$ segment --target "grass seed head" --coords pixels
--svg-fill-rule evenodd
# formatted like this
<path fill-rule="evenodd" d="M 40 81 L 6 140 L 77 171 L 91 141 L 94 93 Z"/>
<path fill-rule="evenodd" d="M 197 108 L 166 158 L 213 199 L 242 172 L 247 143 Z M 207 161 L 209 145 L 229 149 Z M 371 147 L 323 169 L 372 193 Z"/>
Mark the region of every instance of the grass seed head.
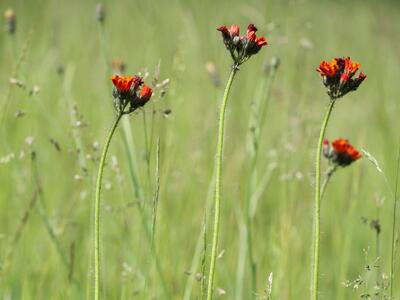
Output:
<path fill-rule="evenodd" d="M 16 29 L 16 15 L 13 9 L 11 8 L 9 8 L 5 11 L 4 16 L 6 23 L 6 28 L 7 32 L 11 35 L 15 33 Z"/>
<path fill-rule="evenodd" d="M 119 74 L 123 74 L 125 72 L 126 68 L 126 63 L 121 59 L 113 59 L 111 63 L 111 67 L 113 70 L 114 71 Z"/>
<path fill-rule="evenodd" d="M 98 3 L 96 6 L 95 11 L 96 20 L 100 23 L 103 24 L 105 20 L 105 12 L 104 5 L 102 3 Z"/>

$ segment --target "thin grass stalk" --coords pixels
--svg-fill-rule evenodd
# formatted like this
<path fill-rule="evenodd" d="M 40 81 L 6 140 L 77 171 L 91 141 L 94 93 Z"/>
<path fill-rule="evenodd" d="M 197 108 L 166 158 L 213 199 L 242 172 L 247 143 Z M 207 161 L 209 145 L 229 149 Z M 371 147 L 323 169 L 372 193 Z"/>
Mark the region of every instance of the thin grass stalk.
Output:
<path fill-rule="evenodd" d="M 145 209 L 142 204 L 137 205 L 139 212 L 140 219 L 145 233 L 145 238 L 148 243 L 156 266 L 156 270 L 160 281 L 162 285 L 164 296 L 167 299 L 172 299 L 163 272 L 156 248 L 152 243 L 152 231 L 149 225 L 148 218 Z M 132 183 L 134 188 L 135 198 L 142 202 L 144 198 L 144 194 L 139 182 L 136 169 L 136 165 L 132 155 L 134 152 L 132 137 L 129 127 L 125 128 L 124 125 L 123 136 L 123 142 L 126 154 L 128 161 L 128 165 L 130 177 Z"/>
<path fill-rule="evenodd" d="M 145 160 L 146 164 L 147 180 L 147 185 L 150 189 L 151 174 L 150 176 L 150 146 L 151 140 L 149 140 L 148 130 L 147 129 L 147 124 L 146 113 L 143 109 L 142 111 L 143 121 L 143 127 L 145 143 Z"/>
<path fill-rule="evenodd" d="M 32 29 L 29 33 L 26 41 L 24 45 L 21 50 L 20 54 L 17 60 L 14 68 L 11 74 L 11 77 L 17 77 L 19 73 L 21 66 L 25 60 L 27 55 L 30 44 L 34 35 L 34 29 Z M 6 117 L 11 96 L 12 92 L 12 84 L 13 83 L 9 82 L 5 95 L 3 103 L 1 107 L 2 116 L 0 116 L 0 128 L 4 128 L 3 123 Z M 15 42 L 14 40 L 13 43 Z"/>
<path fill-rule="evenodd" d="M 98 32 L 99 40 L 101 45 L 100 46 L 101 50 L 102 50 L 101 52 L 104 64 L 107 71 L 109 71 L 110 67 L 107 60 L 108 56 L 107 51 L 107 41 L 104 26 L 105 25 L 101 22 L 97 22 Z"/>
<path fill-rule="evenodd" d="M 315 200 L 314 223 L 314 241 L 313 262 L 312 271 L 313 269 L 312 286 L 312 300 L 318 300 L 318 286 L 319 282 L 318 278 L 319 266 L 319 259 L 320 237 L 320 210 L 321 188 L 320 182 L 321 172 L 321 159 L 322 145 L 326 130 L 329 119 L 335 103 L 335 101 L 331 99 L 329 105 L 324 117 L 322 124 L 318 141 L 316 156 L 316 166 L 315 189 Z"/>
<path fill-rule="evenodd" d="M 39 190 L 35 188 L 27 207 L 22 216 L 20 220 L 16 230 L 9 244 L 6 249 L 3 261 L 1 265 L 0 282 L 3 280 L 4 276 L 7 272 L 10 265 L 11 260 L 14 250 L 17 245 L 19 241 L 23 231 L 28 223 L 31 213 L 38 198 Z"/>
<path fill-rule="evenodd" d="M 246 216 L 247 236 L 247 245 L 249 258 L 251 273 L 251 292 L 252 296 L 256 296 L 257 286 L 257 267 L 254 256 L 253 245 L 252 222 L 253 224 L 252 219 L 249 213 L 249 211 Z"/>
<path fill-rule="evenodd" d="M 236 279 L 235 296 L 236 300 L 243 298 L 244 280 L 246 274 L 245 269 L 246 261 L 248 256 L 247 251 L 248 246 L 247 243 L 248 238 L 247 237 L 248 233 L 244 218 L 244 214 L 238 211 L 238 220 L 240 224 L 239 227 L 240 233 L 239 231 L 238 247 L 239 251 L 237 261 Z"/>
<path fill-rule="evenodd" d="M 44 201 L 44 194 L 40 177 L 37 163 L 36 152 L 32 151 L 31 154 L 31 160 L 33 181 L 38 192 L 38 195 L 36 203 L 36 208 L 38 212 L 40 218 L 43 223 L 50 238 L 58 254 L 61 259 L 61 261 L 64 266 L 68 275 L 69 272 L 69 264 L 67 256 L 61 244 L 61 243 L 57 237 L 45 208 Z M 80 292 L 81 288 L 79 281 L 72 277 L 72 281 L 76 289 Z"/>
<path fill-rule="evenodd" d="M 203 265 L 203 257 L 206 258 L 207 244 L 207 237 L 206 233 L 208 224 L 207 223 L 207 216 L 209 215 L 212 205 L 213 188 L 215 179 L 215 169 L 209 181 L 205 203 L 206 203 L 203 221 L 205 227 L 202 227 L 199 233 L 196 244 L 195 249 L 190 267 L 190 271 L 193 275 L 198 269 L 199 263 L 201 263 L 202 277 L 201 285 L 204 285 L 202 289 L 201 298 L 199 299 L 203 300 L 205 296 L 206 288 L 205 279 L 206 281 L 206 274 L 205 270 L 206 266 L 206 261 L 205 259 Z M 195 282 L 195 276 L 189 276 L 184 290 L 183 300 L 190 300 L 194 282 Z M 216 99 L 222 98 L 222 92 L 217 88 L 215 95 Z M 218 101 L 214 102 L 218 104 Z"/>
<path fill-rule="evenodd" d="M 53 228 L 46 212 L 43 201 L 44 196 L 42 186 L 39 175 L 36 158 L 36 152 L 31 152 L 31 158 L 33 177 L 36 188 L 38 191 L 37 209 L 40 217 L 42 220 L 45 226 L 50 238 L 54 244 L 56 249 L 59 254 L 64 265 L 68 267 L 68 262 L 67 257 L 64 252 L 58 239 L 57 238 Z"/>
<path fill-rule="evenodd" d="M 214 225 L 212 245 L 211 258 L 209 272 L 209 277 L 207 291 L 207 300 L 211 300 L 213 297 L 213 289 L 215 272 L 215 268 L 218 249 L 218 241 L 219 235 L 221 191 L 222 169 L 222 160 L 224 139 L 224 135 L 225 115 L 229 93 L 235 76 L 239 68 L 234 64 L 231 71 L 225 90 L 220 110 L 217 147 L 215 169 L 216 169 L 215 184 L 215 206 Z"/>
<path fill-rule="evenodd" d="M 376 282 L 375 286 L 379 287 L 380 290 L 381 288 L 380 280 L 381 274 L 381 266 L 380 241 L 380 232 L 378 228 L 374 226 L 375 235 L 375 239 L 376 245 L 375 243 L 375 248 L 376 254 L 375 252 L 376 261 L 375 265 L 376 273 Z M 377 215 L 376 220 L 379 225 L 380 215 L 380 204 L 377 204 Z M 382 291 L 380 291 L 379 295 L 380 295 L 379 299 L 382 299 Z"/>
<path fill-rule="evenodd" d="M 133 191 L 136 199 L 143 201 L 144 197 L 144 193 L 141 187 L 140 181 L 139 180 L 137 168 L 137 163 L 135 159 L 136 157 L 135 147 L 133 143 L 132 133 L 130 127 L 130 123 L 122 121 L 122 136 L 123 144 L 125 151 L 126 157 L 128 161 L 128 168 L 130 177 L 133 187 Z"/>
<path fill-rule="evenodd" d="M 206 289 L 205 282 L 206 262 L 207 244 L 207 210 L 204 214 L 203 223 L 203 249 L 201 257 L 201 266 L 200 293 L 200 300 L 203 300 L 204 298 L 205 293 Z"/>
<path fill-rule="evenodd" d="M 246 230 L 241 232 L 241 234 L 246 235 L 243 238 L 247 244 L 247 247 L 240 247 L 239 256 L 245 256 L 247 251 L 250 265 L 251 275 L 251 290 L 253 295 L 255 295 L 257 290 L 257 268 L 254 256 L 252 226 L 254 218 L 253 207 L 255 210 L 256 204 L 253 196 L 257 180 L 257 169 L 256 167 L 258 159 L 260 137 L 263 131 L 267 108 L 270 101 L 270 95 L 272 87 L 272 84 L 276 74 L 276 68 L 272 67 L 268 76 L 263 78 L 263 80 L 259 86 L 257 96 L 255 97 L 256 101 L 250 123 L 252 122 L 255 124 L 250 124 L 250 145 L 251 149 L 250 154 L 250 164 L 248 180 L 248 190 L 246 200 L 245 222 Z M 244 265 L 238 264 L 237 277 L 237 288 L 236 299 L 242 299 L 244 281 L 243 276 L 238 273 L 244 273 L 244 269 L 240 270 L 239 267 L 243 268 Z M 263 95 L 263 91 L 266 91 L 266 96 Z M 261 116 L 257 116 L 259 112 Z"/>
<path fill-rule="evenodd" d="M 325 177 L 325 178 L 322 184 L 321 189 L 321 194 L 320 199 L 322 200 L 324 196 L 325 192 L 329 182 L 333 175 L 336 171 L 338 167 L 339 166 L 335 164 L 331 166 L 330 166 L 327 171 Z"/>
<path fill-rule="evenodd" d="M 350 264 L 351 250 L 351 244 L 353 240 L 354 226 L 347 226 L 345 233 L 342 250 L 343 255 L 341 256 L 339 264 L 338 281 L 344 281 Z M 349 205 L 346 209 L 347 213 L 344 219 L 353 221 L 351 218 L 352 215 L 357 206 L 356 196 L 359 195 L 360 188 L 361 168 L 353 168 L 354 172 L 351 177 L 352 178 L 350 190 L 350 200 Z M 335 299 L 344 299 L 345 295 L 344 294 L 346 290 L 342 285 L 337 285 L 337 291 L 336 289 Z"/>
<path fill-rule="evenodd" d="M 123 114 L 120 112 L 117 116 L 106 139 L 105 143 L 100 160 L 96 183 L 95 198 L 94 231 L 94 300 L 100 300 L 100 201 L 102 178 L 104 169 L 105 161 L 108 151 L 111 140 L 120 121 Z"/>
<path fill-rule="evenodd" d="M 398 186 L 399 181 L 400 163 L 400 144 L 399 144 L 396 173 L 395 180 L 395 185 L 394 198 L 393 209 L 392 230 L 391 251 L 391 262 L 390 283 L 390 299 L 393 299 L 393 287 L 395 268 L 395 264 L 396 242 L 396 228 L 397 208 Z"/>
<path fill-rule="evenodd" d="M 152 248 L 154 244 L 154 243 L 156 228 L 157 211 L 159 199 L 160 183 L 160 138 L 157 139 L 156 159 L 155 180 L 155 187 L 153 199 L 153 206 L 152 221 L 152 225 L 151 229 L 152 233 Z"/>
<path fill-rule="evenodd" d="M 63 84 L 63 93 L 68 107 L 71 125 L 74 126 L 76 125 L 78 120 L 76 116 L 76 112 L 74 111 L 74 107 L 76 107 L 76 103 L 72 97 L 71 92 L 71 87 L 74 71 L 71 67 L 68 67 L 66 71 L 65 78 Z M 72 128 L 72 135 L 77 151 L 79 165 L 82 172 L 87 173 L 87 167 L 84 148 L 79 128 Z"/>
<path fill-rule="evenodd" d="M 73 279 L 73 276 L 75 268 L 76 252 L 75 247 L 75 243 L 74 241 L 70 243 L 69 260 L 68 280 L 70 283 Z"/>
<path fill-rule="evenodd" d="M 205 278 L 206 272 L 205 274 L 206 260 L 203 261 L 203 257 L 206 258 L 207 242 L 207 238 L 206 234 L 207 228 L 207 219 L 206 217 L 209 213 L 211 209 L 212 203 L 211 204 L 213 193 L 213 186 L 215 175 L 213 174 L 210 180 L 207 194 L 206 201 L 205 215 L 203 219 L 203 226 L 198 236 L 191 264 L 190 271 L 191 273 L 195 273 L 198 268 L 199 263 L 201 263 L 202 276 L 202 280 L 201 284 L 205 284 Z M 184 292 L 183 300 L 190 300 L 192 291 L 193 285 L 195 278 L 194 276 L 190 276 L 187 281 L 186 286 Z M 205 285 L 203 288 L 203 294 L 205 291 Z M 202 300 L 204 299 L 204 295 L 203 295 L 201 299 Z"/>
<path fill-rule="evenodd" d="M 249 155 L 250 159 L 249 176 L 248 187 L 245 207 L 246 205 L 246 222 L 244 222 L 245 228 L 240 231 L 240 236 L 239 240 L 244 243 L 247 247 L 239 247 L 238 262 L 237 267 L 235 300 L 241 300 L 243 296 L 244 274 L 244 257 L 247 256 L 247 250 L 252 248 L 248 236 L 251 232 L 251 226 L 254 214 L 253 212 L 257 205 L 255 194 L 255 186 L 257 183 L 256 168 L 257 156 L 258 158 L 259 141 L 262 131 L 266 115 L 267 107 L 269 102 L 272 85 L 276 72 L 276 68 L 271 68 L 271 69 L 267 76 L 262 78 L 258 85 L 254 98 L 255 100 L 254 106 L 251 113 L 248 136 L 250 151 Z M 254 270 L 251 280 L 254 293 L 256 289 L 256 272 Z M 255 263 L 253 259 L 254 255 L 249 253 L 250 266 L 255 266 Z M 261 112 L 260 116 L 257 114 Z"/>

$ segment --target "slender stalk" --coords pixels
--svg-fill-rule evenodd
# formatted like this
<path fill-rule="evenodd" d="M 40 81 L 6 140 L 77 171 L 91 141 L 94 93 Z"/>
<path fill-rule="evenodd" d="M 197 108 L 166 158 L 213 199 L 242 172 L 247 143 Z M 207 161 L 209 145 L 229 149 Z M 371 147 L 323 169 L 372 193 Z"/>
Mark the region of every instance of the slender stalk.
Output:
<path fill-rule="evenodd" d="M 257 290 L 257 268 L 254 256 L 253 245 L 252 221 L 252 218 L 250 214 L 250 208 L 246 208 L 248 209 L 248 211 L 246 215 L 247 237 L 247 243 L 249 260 L 251 272 L 251 285 L 252 299 L 253 297 L 254 299 L 253 294 L 254 296 Z"/>
<path fill-rule="evenodd" d="M 152 240 L 151 245 L 153 248 L 155 235 L 156 228 L 157 210 L 159 198 L 160 184 L 160 138 L 158 138 L 157 141 L 156 161 L 155 180 L 155 189 L 153 199 L 153 203 L 152 224 L 152 229 L 151 227 L 152 233 Z"/>
<path fill-rule="evenodd" d="M 150 186 L 151 177 L 150 172 L 150 146 L 151 140 L 149 140 L 149 137 L 147 129 L 147 124 L 146 113 L 143 109 L 142 111 L 143 121 L 143 125 L 145 144 L 145 158 L 147 170 L 147 186 Z"/>
<path fill-rule="evenodd" d="M 252 211 L 255 205 L 254 200 L 255 187 L 258 183 L 257 170 L 257 164 L 258 158 L 260 137 L 263 131 L 268 105 L 271 97 L 272 84 L 274 80 L 276 72 L 276 68 L 272 68 L 268 75 L 262 78 L 257 87 L 254 98 L 253 108 L 250 114 L 249 127 L 247 138 L 249 145 L 249 172 L 247 186 L 245 220 L 244 224 L 245 228 L 240 231 L 240 239 L 247 246 L 239 248 L 237 269 L 236 272 L 236 287 L 235 300 L 241 300 L 243 297 L 244 273 L 245 263 L 243 257 L 248 256 L 251 272 L 251 289 L 252 295 L 256 296 L 257 286 L 257 272 L 255 259 L 253 251 L 252 242 L 253 237 L 252 230 L 254 215 Z"/>
<path fill-rule="evenodd" d="M 338 280 L 341 281 L 345 278 L 349 267 L 349 262 L 351 255 L 351 248 L 353 239 L 354 231 L 354 226 L 346 226 L 347 230 L 345 231 L 345 235 L 341 252 L 343 254 L 338 263 L 340 267 L 338 273 Z M 346 208 L 346 214 L 343 218 L 343 220 L 346 220 L 347 224 L 352 224 L 353 220 L 353 213 L 357 206 L 356 195 L 359 194 L 361 178 L 361 168 L 353 168 L 354 172 L 351 177 L 352 178 L 349 192 L 350 194 L 348 206 Z M 346 289 L 339 285 L 337 291 L 335 295 L 335 299 L 343 299 L 346 297 L 345 294 Z"/>
<path fill-rule="evenodd" d="M 31 215 L 33 209 L 38 197 L 38 190 L 39 189 L 35 188 L 34 192 L 22 217 L 19 222 L 18 226 L 15 232 L 6 249 L 0 272 L 0 283 L 3 283 L 4 276 L 7 272 L 10 264 L 12 260 L 11 259 L 17 245 L 21 237 L 23 231 L 27 225 Z"/>
<path fill-rule="evenodd" d="M 205 274 L 206 264 L 207 244 L 207 207 L 206 209 L 203 220 L 203 249 L 201 257 L 201 273 L 200 292 L 200 300 L 204 300 L 205 284 Z"/>
<path fill-rule="evenodd" d="M 214 173 L 211 177 L 208 187 L 207 194 L 205 202 L 206 204 L 205 208 L 203 221 L 203 225 L 199 234 L 198 237 L 193 256 L 190 269 L 191 273 L 195 273 L 198 269 L 198 265 L 201 264 L 201 268 L 202 278 L 201 285 L 203 285 L 202 290 L 203 291 L 200 296 L 200 300 L 204 300 L 206 286 L 205 282 L 206 276 L 206 261 L 205 261 L 207 253 L 207 236 L 206 236 L 208 224 L 207 216 L 211 210 L 213 193 L 213 184 L 215 175 Z M 194 276 L 189 276 L 187 281 L 186 286 L 184 291 L 183 300 L 190 300 L 193 286 L 195 278 Z"/>
<path fill-rule="evenodd" d="M 100 201 L 101 189 L 102 177 L 106 158 L 110 143 L 113 136 L 121 118 L 124 113 L 120 112 L 115 120 L 107 137 L 102 153 L 100 160 L 99 166 L 96 183 L 95 198 L 94 230 L 94 265 L 95 272 L 94 279 L 94 299 L 98 300 L 100 296 Z"/>
<path fill-rule="evenodd" d="M 251 150 L 249 154 L 250 160 L 250 166 L 249 171 L 246 202 L 245 222 L 246 230 L 242 232 L 245 233 L 245 239 L 247 243 L 247 248 L 245 247 L 240 248 L 242 253 L 238 255 L 246 255 L 247 250 L 251 273 L 251 286 L 252 298 L 255 298 L 257 290 L 257 267 L 254 255 L 253 246 L 253 236 L 252 229 L 254 218 L 253 210 L 256 206 L 256 203 L 254 203 L 255 197 L 253 197 L 254 191 L 257 184 L 257 165 L 259 150 L 260 137 L 264 127 L 267 110 L 270 99 L 270 95 L 272 88 L 272 84 L 274 80 L 276 72 L 276 68 L 272 68 L 268 75 L 261 83 L 259 87 L 258 94 L 251 118 L 249 136 Z M 238 292 L 236 296 L 237 299 L 242 299 L 243 281 L 243 277 L 238 275 L 237 278 L 238 283 L 237 290 Z M 243 271 L 238 269 L 238 273 Z M 263 94 L 265 90 L 266 95 Z"/>
<path fill-rule="evenodd" d="M 397 166 L 395 180 L 396 180 L 395 187 L 394 197 L 393 210 L 392 232 L 391 262 L 390 283 L 390 299 L 393 299 L 393 282 L 394 280 L 395 262 L 396 243 L 395 238 L 396 228 L 397 208 L 398 186 L 399 179 L 400 163 L 400 144 L 399 146 L 399 150 L 397 160 Z"/>
<path fill-rule="evenodd" d="M 141 203 L 137 206 L 138 208 L 141 222 L 145 233 L 145 237 L 151 251 L 159 278 L 163 289 L 165 299 L 171 299 L 171 297 L 165 277 L 162 269 L 160 260 L 157 252 L 156 245 L 152 243 L 152 232 L 148 220 L 149 219 L 145 210 L 145 208 Z M 142 202 L 144 198 L 144 193 L 142 188 L 141 188 L 135 167 L 136 167 L 134 159 L 135 155 L 134 154 L 133 140 L 131 138 L 131 132 L 128 126 L 122 128 L 126 129 L 122 131 L 123 135 L 123 141 L 127 156 L 130 176 L 130 178 L 134 187 L 135 198 Z"/>
<path fill-rule="evenodd" d="M 231 71 L 224 93 L 220 110 L 218 136 L 215 167 L 216 168 L 215 185 L 215 207 L 214 224 L 212 246 L 211 259 L 209 271 L 209 275 L 207 291 L 207 300 L 212 300 L 215 268 L 218 248 L 219 229 L 220 217 L 220 205 L 222 169 L 222 157 L 223 151 L 224 135 L 225 115 L 229 93 L 235 76 L 238 70 L 238 66 L 234 64 Z"/>
<path fill-rule="evenodd" d="M 376 282 L 375 286 L 379 287 L 379 289 L 381 288 L 380 279 L 381 275 L 380 277 L 381 272 L 380 271 L 381 267 L 380 260 L 381 262 L 380 247 L 380 234 L 379 227 L 376 226 L 379 226 L 380 214 L 380 206 L 381 205 L 377 204 L 377 213 L 376 222 L 379 222 L 375 225 L 374 226 L 374 230 L 376 234 L 376 246 L 375 244 L 376 258 Z M 380 296 L 379 299 L 382 299 L 382 291 L 380 291 L 379 296 Z"/>
<path fill-rule="evenodd" d="M 41 219 L 49 236 L 50 240 L 53 242 L 55 249 L 59 255 L 63 265 L 64 265 L 66 270 L 69 270 L 69 264 L 67 256 L 63 248 L 61 243 L 56 234 L 52 225 L 45 206 L 45 199 L 43 187 L 40 176 L 40 173 L 38 168 L 37 155 L 35 151 L 31 151 L 31 164 L 33 181 L 36 187 L 37 191 L 37 195 L 36 208 Z M 72 275 L 72 281 L 78 292 L 80 293 L 81 289 L 80 282 Z"/>
<path fill-rule="evenodd" d="M 331 166 L 330 166 L 326 173 L 324 181 L 322 184 L 321 189 L 321 194 L 320 199 L 323 199 L 326 188 L 331 178 L 336 171 L 338 167 L 339 166 L 335 164 Z"/>
<path fill-rule="evenodd" d="M 315 210 L 314 215 L 314 243 L 313 258 L 312 297 L 313 300 L 318 300 L 318 281 L 319 259 L 320 235 L 320 210 L 321 188 L 320 182 L 321 172 L 321 159 L 322 145 L 328 122 L 336 100 L 331 100 L 327 110 L 324 117 L 321 128 L 317 147 L 316 160 L 316 166 L 315 189 Z"/>

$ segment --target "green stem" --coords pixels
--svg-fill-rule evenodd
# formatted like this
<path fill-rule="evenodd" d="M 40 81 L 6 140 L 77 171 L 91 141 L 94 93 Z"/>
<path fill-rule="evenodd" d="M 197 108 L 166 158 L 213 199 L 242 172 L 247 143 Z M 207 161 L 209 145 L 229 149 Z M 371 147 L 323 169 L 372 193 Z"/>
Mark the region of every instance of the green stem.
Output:
<path fill-rule="evenodd" d="M 321 157 L 322 145 L 328 122 L 335 103 L 335 101 L 331 100 L 328 108 L 325 114 L 322 124 L 319 137 L 316 156 L 316 166 L 315 189 L 315 210 L 314 215 L 314 245 L 313 256 L 314 260 L 313 264 L 312 291 L 312 300 L 318 300 L 318 281 L 319 259 L 320 235 L 320 210 L 321 188 L 320 182 L 321 172 L 320 168 L 321 162 Z"/>
<path fill-rule="evenodd" d="M 393 210 L 392 232 L 391 262 L 390 283 L 390 299 L 392 299 L 393 295 L 393 286 L 395 267 L 395 260 L 396 244 L 395 237 L 396 229 L 397 207 L 398 185 L 399 180 L 400 162 L 400 144 L 399 146 L 399 150 L 397 160 L 397 166 L 395 180 L 396 180 L 395 187 L 394 197 Z"/>
<path fill-rule="evenodd" d="M 221 189 L 222 167 L 222 158 L 224 138 L 225 113 L 226 111 L 228 96 L 235 76 L 238 70 L 237 65 L 233 65 L 224 93 L 220 110 L 219 122 L 217 147 L 215 167 L 216 168 L 215 185 L 215 208 L 213 236 L 211 258 L 207 291 L 207 300 L 212 300 L 215 268 L 218 248 L 219 229 L 220 217 L 220 197 Z"/>
<path fill-rule="evenodd" d="M 252 290 L 251 291 L 253 295 L 256 293 L 257 289 L 257 269 L 253 251 L 253 247 L 252 228 L 252 218 L 249 211 L 248 211 L 247 215 L 246 219 L 247 219 L 246 223 L 247 229 L 247 243 L 249 259 L 251 271 L 251 286 Z"/>
<path fill-rule="evenodd" d="M 336 171 L 338 166 L 339 165 L 335 165 L 337 164 L 333 165 L 327 170 L 325 178 L 323 183 L 321 187 L 321 194 L 320 199 L 323 199 L 326 189 L 327 186 L 331 178 Z"/>
<path fill-rule="evenodd" d="M 108 135 L 104 146 L 100 160 L 99 166 L 96 183 L 95 200 L 94 226 L 94 260 L 94 274 L 94 299 L 98 300 L 100 296 L 100 199 L 102 178 L 105 162 L 110 143 L 113 136 L 121 118 L 123 114 L 122 112 L 118 114 Z"/>

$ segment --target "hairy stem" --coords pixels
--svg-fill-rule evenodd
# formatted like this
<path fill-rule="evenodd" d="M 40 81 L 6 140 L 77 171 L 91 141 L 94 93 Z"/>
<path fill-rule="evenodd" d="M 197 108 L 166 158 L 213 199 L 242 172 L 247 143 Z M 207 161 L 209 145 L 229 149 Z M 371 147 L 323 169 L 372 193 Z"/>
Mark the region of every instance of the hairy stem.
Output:
<path fill-rule="evenodd" d="M 315 195 L 314 228 L 314 240 L 313 259 L 312 296 L 313 300 L 318 300 L 318 281 L 319 259 L 320 237 L 320 210 L 321 188 L 320 180 L 321 174 L 321 159 L 322 145 L 328 122 L 335 103 L 335 101 L 331 100 L 323 120 L 318 141 L 316 156 L 316 166 L 315 189 Z"/>
<path fill-rule="evenodd" d="M 100 199 L 102 178 L 105 162 L 110 143 L 113 136 L 121 118 L 124 113 L 120 112 L 115 120 L 107 137 L 102 153 L 100 160 L 99 166 L 96 183 L 95 198 L 94 228 L 94 299 L 98 300 L 100 296 Z"/>
<path fill-rule="evenodd" d="M 229 93 L 235 76 L 238 70 L 238 66 L 233 65 L 225 90 L 222 101 L 219 118 L 218 136 L 215 167 L 216 172 L 215 181 L 215 207 L 214 224 L 212 244 L 211 260 L 210 264 L 209 273 L 208 285 L 207 290 L 207 300 L 211 300 L 213 295 L 213 288 L 215 272 L 215 268 L 218 248 L 219 229 L 220 217 L 220 207 L 222 168 L 222 160 L 224 137 L 225 114 L 226 110 Z"/>

